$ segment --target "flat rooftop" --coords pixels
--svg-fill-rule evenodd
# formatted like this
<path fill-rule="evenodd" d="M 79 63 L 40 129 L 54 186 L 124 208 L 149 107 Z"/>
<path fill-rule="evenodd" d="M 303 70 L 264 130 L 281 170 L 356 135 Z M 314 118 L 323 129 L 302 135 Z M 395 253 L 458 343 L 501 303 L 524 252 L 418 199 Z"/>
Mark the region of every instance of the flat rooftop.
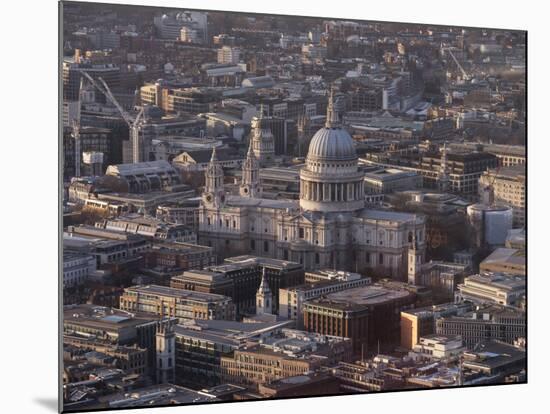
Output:
<path fill-rule="evenodd" d="M 299 202 L 296 200 L 276 199 L 278 200 L 245 197 L 234 195 L 229 195 L 227 198 L 227 204 L 231 206 L 247 206 L 267 208 L 278 209 L 297 209 L 299 206 Z"/>
<path fill-rule="evenodd" d="M 483 260 L 481 264 L 509 264 L 519 266 L 526 266 L 526 259 L 525 252 L 521 250 L 510 248 L 498 248 L 491 253 L 488 257 Z"/>
<path fill-rule="evenodd" d="M 146 323 L 157 321 L 158 319 L 149 316 L 126 312 L 119 309 L 88 304 L 82 304 L 80 305 L 71 305 L 63 307 L 63 319 L 64 323 L 68 322 L 81 325 L 93 326 L 97 328 L 112 329 L 117 329 L 139 325 Z"/>
<path fill-rule="evenodd" d="M 428 314 L 432 315 L 433 313 L 458 310 L 462 309 L 466 311 L 472 308 L 472 304 L 468 303 L 455 303 L 451 302 L 447 303 L 418 308 L 411 309 L 406 311 L 402 311 L 402 314 L 417 315 Z"/>
<path fill-rule="evenodd" d="M 183 336 L 225 345 L 236 348 L 250 340 L 261 337 L 260 335 L 292 325 L 293 321 L 287 320 L 283 321 L 247 323 L 243 322 L 218 320 L 194 320 L 175 326 L 176 335 Z"/>
<path fill-rule="evenodd" d="M 276 259 L 265 257 L 256 256 L 250 255 L 242 255 L 224 259 L 228 263 L 233 263 L 248 262 L 253 263 L 270 268 L 279 268 L 277 269 L 303 267 L 299 263 L 295 262 Z"/>
<path fill-rule="evenodd" d="M 383 210 L 363 209 L 360 214 L 362 218 L 379 221 L 384 221 L 401 223 L 410 222 L 418 222 L 423 220 L 423 216 L 415 214 Z"/>
<path fill-rule="evenodd" d="M 100 397 L 100 401 L 108 404 L 109 408 L 115 408 L 138 407 L 161 405 L 182 404 L 201 403 L 219 401 L 216 397 L 176 385 L 169 384 L 157 385 L 149 387 L 135 389 L 129 393 L 123 392 L 102 397 Z"/>
<path fill-rule="evenodd" d="M 527 168 L 526 164 L 515 164 L 517 165 L 506 166 L 501 167 L 498 169 L 491 169 L 487 172 L 490 174 L 496 174 L 497 177 L 504 177 L 509 178 L 516 179 L 520 178 L 525 179 L 526 172 Z"/>
<path fill-rule="evenodd" d="M 225 296 L 216 294 L 199 292 L 196 291 L 180 289 L 157 285 L 143 285 L 141 286 L 134 286 L 126 288 L 125 291 L 132 292 L 136 292 L 140 294 L 149 294 L 174 298 L 179 299 L 187 299 L 206 302 L 216 302 L 225 300 L 230 298 Z"/>
<path fill-rule="evenodd" d="M 465 278 L 464 283 L 466 287 L 470 284 L 474 283 L 479 284 L 488 285 L 506 290 L 510 290 L 525 289 L 526 283 L 526 279 L 522 276 L 512 275 L 501 273 L 487 273 L 483 274 L 479 274 L 470 276 Z"/>
<path fill-rule="evenodd" d="M 343 291 L 331 293 L 326 296 L 327 300 L 342 303 L 350 303 L 360 305 L 375 305 L 409 296 L 411 293 L 404 289 L 394 290 L 378 285 L 370 285 L 367 286 L 343 290 Z"/>
<path fill-rule="evenodd" d="M 459 335 L 449 335 L 435 334 L 431 334 L 429 335 L 425 335 L 420 338 L 444 344 L 459 341 L 463 340 L 461 339 L 463 338 Z"/>

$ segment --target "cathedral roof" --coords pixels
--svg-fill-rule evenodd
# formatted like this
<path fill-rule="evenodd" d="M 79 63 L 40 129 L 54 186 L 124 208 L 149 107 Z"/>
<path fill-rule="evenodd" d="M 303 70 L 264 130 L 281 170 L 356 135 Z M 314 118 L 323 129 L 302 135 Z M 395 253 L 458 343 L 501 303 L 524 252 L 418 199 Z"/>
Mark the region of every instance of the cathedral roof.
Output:
<path fill-rule="evenodd" d="M 254 207 L 270 208 L 279 209 L 294 209 L 298 208 L 299 204 L 296 200 L 279 199 L 275 200 L 271 199 L 255 198 L 245 197 L 234 195 L 230 195 L 227 199 L 227 205 L 230 206 L 241 207 L 245 207 L 249 206 Z"/>

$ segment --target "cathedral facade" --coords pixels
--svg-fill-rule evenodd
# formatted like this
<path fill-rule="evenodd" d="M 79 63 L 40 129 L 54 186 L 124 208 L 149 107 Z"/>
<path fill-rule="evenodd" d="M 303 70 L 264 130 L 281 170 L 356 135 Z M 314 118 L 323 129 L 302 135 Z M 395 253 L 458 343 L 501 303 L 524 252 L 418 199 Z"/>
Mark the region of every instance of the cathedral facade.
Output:
<path fill-rule="evenodd" d="M 206 173 L 206 184 L 199 211 L 199 243 L 214 247 L 220 258 L 248 254 L 299 262 L 308 270 L 329 268 L 367 273 L 375 273 L 400 280 L 407 281 L 409 250 L 413 247 L 422 255 L 425 248 L 425 217 L 420 215 L 365 208 L 364 175 L 360 170 L 353 140 L 347 131 L 341 127 L 331 93 L 325 127 L 320 129 L 311 140 L 305 164 L 300 173 L 300 200 L 271 200 L 261 198 L 261 189 L 259 185 L 259 173 L 261 153 L 259 142 L 262 136 L 270 137 L 263 131 L 256 131 L 243 166 L 243 176 L 239 196 L 225 194 L 223 183 L 223 170 L 217 162 L 215 148 Z"/>

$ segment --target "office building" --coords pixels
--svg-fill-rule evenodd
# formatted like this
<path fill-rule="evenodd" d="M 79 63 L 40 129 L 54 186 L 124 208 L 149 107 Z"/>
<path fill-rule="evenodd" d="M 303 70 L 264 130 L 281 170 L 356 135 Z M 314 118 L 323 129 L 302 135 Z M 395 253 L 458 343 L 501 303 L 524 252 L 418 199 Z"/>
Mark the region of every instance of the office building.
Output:
<path fill-rule="evenodd" d="M 509 273 L 507 274 L 521 275 L 526 276 L 526 258 L 525 251 L 514 248 L 497 248 L 487 257 L 480 263 L 480 272 Z"/>
<path fill-rule="evenodd" d="M 132 312 L 142 312 L 157 315 L 164 315 L 173 317 L 178 319 L 180 323 L 192 319 L 209 319 L 234 320 L 235 316 L 234 306 L 231 298 L 219 295 L 186 290 L 178 289 L 155 285 L 127 287 L 120 299 L 120 309 Z"/>
<path fill-rule="evenodd" d="M 304 320 L 303 317 L 303 306 L 307 301 L 318 298 L 327 294 L 369 285 L 372 280 L 368 277 L 361 277 L 339 278 L 312 283 L 310 278 L 311 272 L 306 272 L 306 284 L 287 288 L 280 288 L 279 293 L 279 316 L 286 319 L 295 320 L 297 329 L 302 329 Z"/>
<path fill-rule="evenodd" d="M 133 213 L 119 216 L 115 218 L 102 220 L 95 223 L 95 228 L 105 229 L 130 234 L 137 234 L 152 240 L 156 241 L 179 242 L 192 244 L 196 243 L 196 234 L 190 227 L 180 224 L 173 224 L 164 222 L 159 219 L 151 217 L 146 217 L 142 215 Z"/>
<path fill-rule="evenodd" d="M 215 255 L 210 247 L 187 243 L 173 242 L 157 242 L 143 252 L 145 268 L 158 268 L 166 272 L 181 272 L 193 269 L 201 269 L 208 266 L 214 265 L 216 261 Z"/>
<path fill-rule="evenodd" d="M 382 282 L 367 286 L 326 294 L 323 298 L 307 301 L 303 306 L 304 329 L 322 334 L 351 338 L 353 345 L 353 350 L 355 355 L 374 351 L 379 346 L 383 348 L 394 347 L 399 343 L 400 333 L 400 320 L 399 313 L 413 307 L 416 300 L 416 294 L 402 287 Z"/>
<path fill-rule="evenodd" d="M 221 47 L 223 48 L 218 49 L 217 54 L 217 60 L 219 64 L 236 64 L 240 62 L 241 58 L 241 53 L 240 49 L 234 47 L 226 46 Z"/>
<path fill-rule="evenodd" d="M 494 303 L 502 305 L 521 307 L 526 293 L 526 280 L 524 276 L 520 276 L 501 273 L 484 273 L 466 277 L 463 284 L 459 284 L 456 294 L 456 301 L 468 300 L 478 304 Z"/>
<path fill-rule="evenodd" d="M 413 309 L 401 312 L 401 320 L 400 324 L 401 334 L 401 347 L 405 349 L 412 349 L 419 341 L 421 337 L 430 335 L 436 333 L 436 320 L 439 318 L 456 315 L 460 316 L 472 310 L 474 305 L 466 301 L 462 303 L 448 303 Z"/>
<path fill-rule="evenodd" d="M 74 252 L 64 251 L 63 254 L 63 288 L 65 289 L 81 285 L 87 281 L 88 277 L 94 274 L 97 268 L 97 262 L 94 256 L 87 254 L 83 254 Z"/>
<path fill-rule="evenodd" d="M 459 355 L 467 349 L 463 345 L 462 338 L 456 335 L 452 336 L 448 335 L 441 335 L 433 334 L 431 335 L 421 336 L 417 344 L 413 346 L 412 350 L 414 354 L 430 359 L 445 359 L 455 357 Z"/>
<path fill-rule="evenodd" d="M 323 373 L 310 373 L 308 374 L 288 377 L 270 382 L 266 384 L 258 384 L 258 392 L 265 398 L 283 398 L 332 395 L 340 393 L 339 380 L 334 376 Z"/>
<path fill-rule="evenodd" d="M 477 344 L 492 340 L 497 340 L 512 344 L 519 338 L 525 338 L 526 332 L 526 315 L 525 311 L 514 308 L 497 305 L 488 305 L 461 315 L 439 317 L 436 321 L 436 334 L 451 335 L 460 335 L 464 343 L 469 349 L 473 349 Z"/>
<path fill-rule="evenodd" d="M 258 384 L 267 383 L 284 378 L 305 374 L 350 358 L 351 354 L 351 341 L 346 338 L 309 333 L 295 330 L 285 329 L 278 335 L 265 338 L 261 344 L 234 351 L 233 356 L 221 356 L 221 367 L 222 377 L 226 382 L 241 384 Z"/>
<path fill-rule="evenodd" d="M 498 168 L 489 170 L 483 173 L 479 180 L 479 185 L 480 197 L 482 197 L 484 191 L 491 191 L 493 202 L 510 206 L 513 210 L 513 223 L 514 227 L 523 227 L 525 223 L 526 189 L 526 164 L 516 164 L 516 165 Z"/>
<path fill-rule="evenodd" d="M 271 336 L 278 335 L 285 328 L 292 325 L 292 321 L 261 322 L 249 323 L 215 320 L 194 320 L 175 326 L 176 344 L 176 383 L 181 384 L 209 386 L 215 386 L 222 383 L 221 370 L 221 360 L 223 356 L 231 357 L 234 351 L 245 347 L 249 344 L 256 344 Z"/>

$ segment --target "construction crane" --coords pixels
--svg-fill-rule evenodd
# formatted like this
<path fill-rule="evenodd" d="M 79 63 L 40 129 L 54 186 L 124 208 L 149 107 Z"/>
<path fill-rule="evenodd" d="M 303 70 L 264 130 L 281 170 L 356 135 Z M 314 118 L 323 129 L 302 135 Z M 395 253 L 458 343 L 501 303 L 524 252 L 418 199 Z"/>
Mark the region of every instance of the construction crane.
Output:
<path fill-rule="evenodd" d="M 452 52 L 450 48 L 443 48 L 443 50 L 447 52 L 452 58 L 455 63 L 460 70 L 463 76 L 463 79 L 469 81 L 471 78 L 459 62 L 458 60 Z"/>
<path fill-rule="evenodd" d="M 143 116 L 144 110 L 142 106 L 135 117 L 135 118 L 131 115 L 121 106 L 112 93 L 106 82 L 100 77 L 98 78 L 101 83 L 101 85 L 86 72 L 82 71 L 82 75 L 86 77 L 91 84 L 108 98 L 111 103 L 117 108 L 125 122 L 128 124 L 132 146 L 133 163 L 137 163 L 143 161 L 145 157 L 142 154 L 142 146 L 140 134 L 140 127 Z"/>
<path fill-rule="evenodd" d="M 81 177 L 81 156 L 82 158 L 81 149 L 80 131 L 81 105 L 81 99 L 83 87 L 83 80 L 81 77 L 80 83 L 77 102 L 76 115 L 72 122 L 72 128 L 75 147 L 74 146 L 75 154 L 75 177 Z"/>

